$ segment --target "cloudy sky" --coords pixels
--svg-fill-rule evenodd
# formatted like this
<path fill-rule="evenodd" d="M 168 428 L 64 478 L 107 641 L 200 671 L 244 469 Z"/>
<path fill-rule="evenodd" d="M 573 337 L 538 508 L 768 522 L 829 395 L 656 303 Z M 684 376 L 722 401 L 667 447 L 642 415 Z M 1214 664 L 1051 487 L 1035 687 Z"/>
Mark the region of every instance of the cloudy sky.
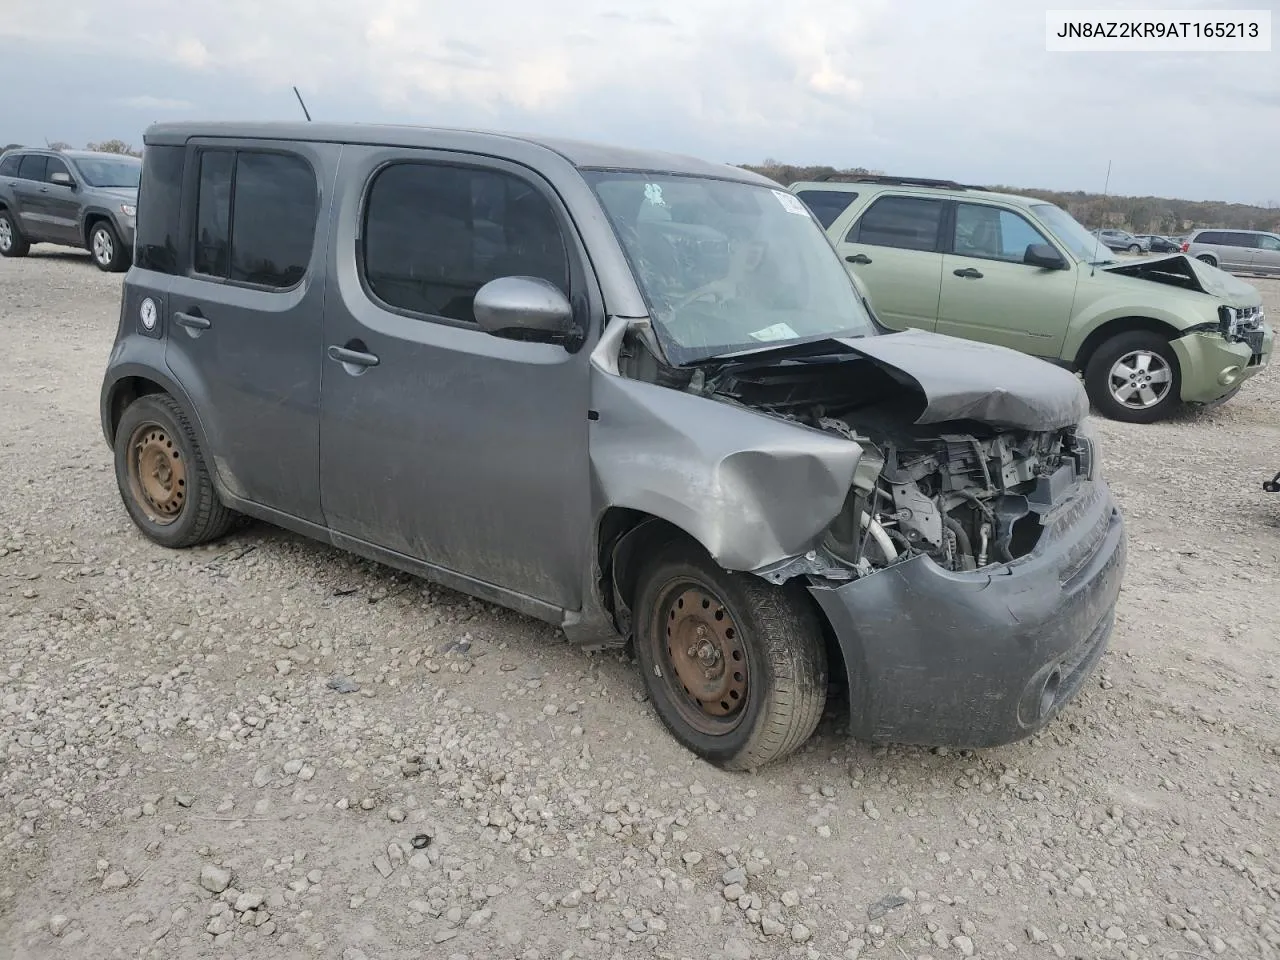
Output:
<path fill-rule="evenodd" d="M 1045 10 L 1052 7 L 1279 9 L 1280 0 L 1038 3 L 1027 0 L 247 0 L 0 0 L 0 143 L 119 138 L 138 144 L 148 122 L 175 119 L 300 119 L 290 85 L 300 86 L 315 119 L 454 125 L 535 132 L 657 147 L 729 162 L 783 161 L 869 167 L 899 174 L 1051 188 L 1100 190 L 1112 160 L 1111 192 L 1280 203 L 1280 52 L 1187 54 L 1046 53 Z"/>

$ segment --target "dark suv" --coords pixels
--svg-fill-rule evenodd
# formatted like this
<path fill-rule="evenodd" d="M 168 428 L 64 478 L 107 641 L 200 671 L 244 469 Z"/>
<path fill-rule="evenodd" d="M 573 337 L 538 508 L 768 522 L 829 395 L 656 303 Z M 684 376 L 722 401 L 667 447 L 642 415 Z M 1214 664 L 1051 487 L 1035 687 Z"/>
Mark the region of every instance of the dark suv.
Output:
<path fill-rule="evenodd" d="M 146 537 L 171 548 L 204 543 L 229 531 L 236 513 L 256 517 L 553 623 L 581 645 L 632 644 L 658 715 L 690 750 L 728 768 L 753 768 L 797 749 L 818 724 L 833 676 L 849 701 L 853 732 L 868 739 L 984 747 L 1019 739 L 1042 727 L 1077 691 L 1106 649 L 1124 566 L 1123 524 L 1099 469 L 1082 386 L 1069 372 L 1013 350 L 916 331 L 885 334 L 859 296 L 820 226 L 799 199 L 749 171 L 660 153 L 473 132 L 310 123 L 161 125 L 147 131 L 135 264 L 125 279 L 118 333 L 101 388 L 101 418 L 125 508 Z"/>
<path fill-rule="evenodd" d="M 0 256 L 25 257 L 32 243 L 47 242 L 89 249 L 98 268 L 111 272 L 126 270 L 131 260 L 135 226 L 135 209 L 142 161 L 121 154 L 20 148 L 0 154 Z"/>

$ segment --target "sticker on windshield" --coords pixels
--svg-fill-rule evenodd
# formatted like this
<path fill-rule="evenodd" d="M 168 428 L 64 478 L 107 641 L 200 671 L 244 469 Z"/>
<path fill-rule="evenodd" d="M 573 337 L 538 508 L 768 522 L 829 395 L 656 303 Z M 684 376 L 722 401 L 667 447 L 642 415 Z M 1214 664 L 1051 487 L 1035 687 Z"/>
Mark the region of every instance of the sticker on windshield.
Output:
<path fill-rule="evenodd" d="M 807 217 L 810 215 L 808 209 L 798 197 L 780 190 L 773 190 L 772 192 L 786 211 L 793 214 Z"/>
<path fill-rule="evenodd" d="M 773 341 L 798 338 L 798 334 L 786 323 L 778 323 L 749 334 L 755 339 L 761 341 Z"/>
<path fill-rule="evenodd" d="M 644 193 L 646 202 L 655 206 L 666 206 L 662 193 L 662 185 L 654 183 L 646 183 Z"/>

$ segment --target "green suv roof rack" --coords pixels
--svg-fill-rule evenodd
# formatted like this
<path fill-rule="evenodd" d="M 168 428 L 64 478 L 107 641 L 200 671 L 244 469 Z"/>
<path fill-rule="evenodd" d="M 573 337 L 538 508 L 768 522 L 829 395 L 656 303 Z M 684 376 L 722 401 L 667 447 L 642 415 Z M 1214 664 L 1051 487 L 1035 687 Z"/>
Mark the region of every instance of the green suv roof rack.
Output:
<path fill-rule="evenodd" d="M 814 182 L 863 182 L 893 185 L 915 186 L 959 190 L 987 190 L 987 187 L 963 184 L 949 180 L 876 175 L 848 174 L 834 173 L 821 175 L 814 178 Z"/>

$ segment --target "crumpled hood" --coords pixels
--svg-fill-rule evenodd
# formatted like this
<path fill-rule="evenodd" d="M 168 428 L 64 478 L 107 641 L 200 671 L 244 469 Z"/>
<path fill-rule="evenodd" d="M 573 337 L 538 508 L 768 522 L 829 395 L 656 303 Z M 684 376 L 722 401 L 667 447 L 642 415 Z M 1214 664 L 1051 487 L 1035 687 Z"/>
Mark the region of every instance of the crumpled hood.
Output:
<path fill-rule="evenodd" d="M 1210 295 L 1233 307 L 1249 307 L 1262 305 L 1261 294 L 1254 286 L 1223 270 L 1181 253 L 1102 267 L 1106 272 L 1180 286 Z"/>
<path fill-rule="evenodd" d="M 1056 430 L 1077 424 L 1089 413 L 1089 402 L 1078 377 L 1066 370 L 1016 350 L 915 330 L 841 341 L 847 348 L 872 360 L 901 381 L 922 391 L 928 405 L 916 422 L 921 424 L 971 418 L 995 426 L 1040 431 Z"/>

